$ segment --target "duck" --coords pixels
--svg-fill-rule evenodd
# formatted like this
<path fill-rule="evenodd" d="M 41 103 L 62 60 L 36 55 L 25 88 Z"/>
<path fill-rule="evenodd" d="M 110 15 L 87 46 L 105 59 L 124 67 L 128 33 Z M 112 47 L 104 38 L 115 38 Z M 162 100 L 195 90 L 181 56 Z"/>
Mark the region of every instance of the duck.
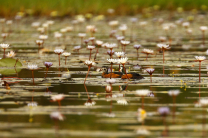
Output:
<path fill-rule="evenodd" d="M 129 79 L 137 79 L 137 80 L 144 79 L 144 77 L 141 75 L 135 72 L 129 72 L 129 73 L 127 73 L 127 75 L 125 74 L 125 70 L 124 69 L 125 69 L 125 67 L 120 67 L 120 69 L 122 71 L 123 75 L 121 76 L 121 79 L 128 79 L 129 78 Z M 128 76 L 128 77 L 127 77 Z"/>
<path fill-rule="evenodd" d="M 122 78 L 120 77 L 124 74 L 121 72 L 115 72 L 109 73 L 108 71 L 108 67 L 107 66 L 103 66 L 101 70 L 103 71 L 102 76 L 104 78 Z"/>

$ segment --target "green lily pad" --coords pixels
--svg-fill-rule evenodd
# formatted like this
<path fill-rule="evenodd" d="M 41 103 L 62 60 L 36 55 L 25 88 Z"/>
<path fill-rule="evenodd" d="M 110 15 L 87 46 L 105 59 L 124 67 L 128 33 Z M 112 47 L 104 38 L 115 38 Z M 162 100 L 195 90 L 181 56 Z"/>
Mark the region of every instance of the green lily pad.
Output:
<path fill-rule="evenodd" d="M 15 63 L 16 63 L 16 68 L 17 67 L 21 67 L 22 65 L 23 64 L 19 61 L 17 61 L 17 64 L 16 61 L 16 59 L 8 58 L 3 58 L 5 59 L 1 59 L 0 62 L 0 67 L 14 67 Z"/>
<path fill-rule="evenodd" d="M 0 67 L 14 67 L 15 63 L 16 63 L 16 66 L 17 67 L 21 67 L 22 65 L 23 64 L 19 61 L 17 61 L 17 64 L 16 61 L 16 59 L 8 58 L 3 58 L 5 59 L 1 59 L 0 62 Z M 15 74 L 21 71 L 21 68 L 16 68 L 17 69 L 13 68 L 0 68 L 0 73 L 3 75 L 10 75 Z"/>
<path fill-rule="evenodd" d="M 15 74 L 21 71 L 21 68 L 16 68 L 16 71 L 15 68 L 11 69 L 5 68 L 0 68 L 0 74 L 5 75 L 10 75 Z"/>

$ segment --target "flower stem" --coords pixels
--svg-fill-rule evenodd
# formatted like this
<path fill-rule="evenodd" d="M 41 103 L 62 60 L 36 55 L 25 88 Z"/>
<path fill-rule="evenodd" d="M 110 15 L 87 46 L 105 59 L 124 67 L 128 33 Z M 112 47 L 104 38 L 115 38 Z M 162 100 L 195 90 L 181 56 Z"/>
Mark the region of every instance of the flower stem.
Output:
<path fill-rule="evenodd" d="M 4 49 L 4 53 L 3 58 L 5 58 L 5 47 Z"/>
<path fill-rule="evenodd" d="M 46 68 L 46 70 L 45 79 L 47 77 L 48 69 L 50 68 Z"/>
<path fill-rule="evenodd" d="M 125 71 L 126 77 L 127 75 L 128 80 L 130 80 L 126 72 L 126 70 L 124 66 L 124 65 L 123 63 L 123 67 Z"/>
<path fill-rule="evenodd" d="M 19 59 L 16 59 L 16 61 L 14 67 L 16 67 L 16 65 Z"/>
<path fill-rule="evenodd" d="M 138 48 L 137 50 L 137 60 L 139 56 L 138 52 Z"/>
<path fill-rule="evenodd" d="M 88 65 L 88 70 L 84 83 L 85 84 L 87 78 L 91 67 L 89 66 Z"/>
<path fill-rule="evenodd" d="M 150 74 L 150 81 L 152 84 L 152 74 Z"/>
<path fill-rule="evenodd" d="M 59 67 L 60 65 L 60 54 L 58 54 L 59 62 Z"/>
<path fill-rule="evenodd" d="M 93 49 L 90 49 L 90 53 L 89 60 L 91 59 L 91 50 Z"/>
<path fill-rule="evenodd" d="M 111 63 L 111 71 L 110 80 L 112 77 L 112 67 L 113 63 Z"/>
<path fill-rule="evenodd" d="M 201 61 L 199 61 L 199 84 L 201 81 Z"/>
<path fill-rule="evenodd" d="M 33 86 L 34 84 L 34 70 L 32 70 L 32 74 L 33 80 Z"/>
<path fill-rule="evenodd" d="M 146 57 L 146 61 L 147 61 L 148 55 L 147 53 Z"/>
<path fill-rule="evenodd" d="M 65 66 L 66 64 L 67 56 L 65 56 Z"/>
<path fill-rule="evenodd" d="M 164 56 L 165 50 L 163 48 L 163 62 L 164 64 L 165 57 Z"/>

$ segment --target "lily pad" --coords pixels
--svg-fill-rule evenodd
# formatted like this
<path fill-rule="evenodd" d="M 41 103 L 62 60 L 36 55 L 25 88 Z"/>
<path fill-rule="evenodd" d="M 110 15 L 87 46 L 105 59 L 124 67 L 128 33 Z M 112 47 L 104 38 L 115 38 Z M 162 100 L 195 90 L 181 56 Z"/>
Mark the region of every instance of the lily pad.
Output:
<path fill-rule="evenodd" d="M 19 61 L 17 61 L 17 64 L 16 61 L 16 59 L 8 58 L 3 58 L 5 59 L 1 59 L 0 62 L 0 67 L 14 67 L 15 65 L 16 62 L 16 68 L 17 67 L 21 67 L 22 65 L 23 64 Z"/>
<path fill-rule="evenodd" d="M 22 67 L 22 63 L 19 61 L 17 61 L 17 64 L 16 61 L 16 59 L 8 58 L 3 58 L 5 59 L 1 59 L 0 62 L 0 67 L 14 67 L 15 65 L 16 64 L 16 67 Z M 3 75 L 8 75 L 15 74 L 21 71 L 21 69 L 19 68 L 0 68 L 0 73 Z"/>

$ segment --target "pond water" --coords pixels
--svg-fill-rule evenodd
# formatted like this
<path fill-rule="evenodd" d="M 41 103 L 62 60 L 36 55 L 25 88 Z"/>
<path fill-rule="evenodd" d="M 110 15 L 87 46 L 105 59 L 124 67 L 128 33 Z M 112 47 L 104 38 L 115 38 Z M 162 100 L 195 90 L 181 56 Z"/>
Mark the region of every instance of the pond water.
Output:
<path fill-rule="evenodd" d="M 110 66 L 107 60 L 109 56 L 107 53 L 107 48 L 101 47 L 97 56 L 96 63 L 96 67 L 92 67 L 84 85 L 84 81 L 89 67 L 83 63 L 89 59 L 90 51 L 86 49 L 85 43 L 78 53 L 73 50 L 74 46 L 80 45 L 80 38 L 77 36 L 79 32 L 85 32 L 85 26 L 92 24 L 96 26 L 98 30 L 94 35 L 96 39 L 111 43 L 117 43 L 117 39 L 109 37 L 110 28 L 107 21 L 96 21 L 86 22 L 77 25 L 74 31 L 65 33 L 65 39 L 61 38 L 60 39 L 54 38 L 54 33 L 65 27 L 72 26 L 72 19 L 55 19 L 48 32 L 48 39 L 44 41 L 43 49 L 38 54 L 38 47 L 35 43 L 40 34 L 35 29 L 31 27 L 31 22 L 38 21 L 44 23 L 50 19 L 41 18 L 37 20 L 30 17 L 25 17 L 17 23 L 15 21 L 10 36 L 3 41 L 11 45 L 6 51 L 14 50 L 17 53 L 14 59 L 18 59 L 24 66 L 15 68 L 20 72 L 16 72 L 13 67 L 1 67 L 0 70 L 2 81 L 6 81 L 9 85 L 10 89 L 5 86 L 0 86 L 0 124 L 1 136 L 6 138 L 13 137 L 77 137 L 89 138 L 94 137 L 126 138 L 141 137 L 147 137 L 151 138 L 160 137 L 169 137 L 173 138 L 182 137 L 207 137 L 206 131 L 208 127 L 206 123 L 207 113 L 207 109 L 206 105 L 198 105 L 199 100 L 207 97 L 207 60 L 202 61 L 201 70 L 201 83 L 199 83 L 199 62 L 195 62 L 195 56 L 206 56 L 207 44 L 202 45 L 202 37 L 199 27 L 205 24 L 205 19 L 201 21 L 195 21 L 189 25 L 194 33 L 190 36 L 186 34 L 186 30 L 183 26 L 179 24 L 174 28 L 170 28 L 167 35 L 162 26 L 159 22 L 152 22 L 152 19 L 142 19 L 134 24 L 131 32 L 131 17 L 115 17 L 121 24 L 125 23 L 128 27 L 125 40 L 129 40 L 133 38 L 130 44 L 126 46 L 126 56 L 128 60 L 125 66 L 128 72 L 137 72 L 145 78 L 140 80 L 124 79 L 116 78 L 116 82 L 112 86 L 112 92 L 106 92 L 107 79 L 101 77 L 102 73 L 95 70 L 105 65 Z M 159 36 L 164 36 L 172 40 L 164 41 L 172 47 L 164 52 L 165 60 L 163 64 L 163 54 L 155 45 L 160 42 Z M 61 55 L 61 64 L 59 67 L 58 55 L 53 52 L 56 47 L 62 48 L 71 53 L 67 59 L 67 63 L 65 66 L 65 58 Z M 56 102 L 52 101 L 51 96 L 64 93 L 64 99 L 60 100 L 60 105 Z M 169 114 L 161 116 L 158 112 L 159 107 L 169 107 Z M 147 61 L 145 54 L 141 53 L 144 48 L 153 49 L 155 54 L 148 56 Z M 150 91 L 152 96 L 139 96 L 136 91 L 145 89 Z M 50 115 L 54 112 L 60 112 L 64 120 L 51 119 Z M 27 68 L 28 64 L 36 64 L 39 68 L 34 71 L 34 82 L 33 84 L 32 71 Z M 138 108 L 145 110 L 146 117 L 143 121 L 139 121 Z M 46 62 L 53 62 L 53 66 L 48 69 L 47 78 L 44 78 L 46 72 L 46 68 L 43 63 Z M 152 78 L 152 84 L 146 69 L 151 67 L 155 69 Z M 133 46 L 140 43 L 142 46 L 139 50 L 139 58 Z M 180 93 L 176 96 L 171 96 L 167 93 L 172 90 L 178 90 Z M 175 21 L 182 16 L 177 15 L 175 20 L 167 20 L 162 24 L 169 23 L 175 24 Z M 96 103 L 91 106 L 86 106 L 86 102 L 90 99 Z M 164 13 L 156 18 L 168 19 L 168 15 Z M 119 71 L 119 65 L 114 63 L 113 67 L 115 71 Z M 7 69 L 12 69 L 14 73 L 4 74 Z M 97 49 L 92 49 L 92 60 L 93 60 Z M 133 69 L 136 64 L 141 65 L 141 69 Z M 142 21 L 146 21 L 148 25 L 142 26 L 140 25 Z M 122 51 L 121 47 L 113 49 L 118 52 Z M 122 36 L 122 32 L 118 30 L 117 34 Z M 85 39 L 91 37 L 88 33 Z M 5 26 L 7 32 L 9 27 Z M 1 53 L 3 55 L 3 49 Z"/>

